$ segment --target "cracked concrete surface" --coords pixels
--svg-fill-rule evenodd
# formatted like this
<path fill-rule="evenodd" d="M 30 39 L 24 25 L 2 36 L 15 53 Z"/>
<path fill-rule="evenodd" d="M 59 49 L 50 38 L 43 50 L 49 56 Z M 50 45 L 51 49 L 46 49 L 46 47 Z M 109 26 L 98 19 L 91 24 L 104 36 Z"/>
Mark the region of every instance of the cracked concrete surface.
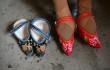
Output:
<path fill-rule="evenodd" d="M 95 49 L 86 44 L 77 37 L 75 37 L 75 41 L 73 51 L 71 56 L 67 56 L 61 52 L 60 52 L 59 48 L 56 43 L 55 40 L 50 41 L 46 50 L 46 53 L 43 58 L 33 57 L 27 57 L 22 53 L 17 44 L 17 43 L 13 37 L 8 35 L 8 31 L 9 31 L 12 24 L 19 19 L 24 18 L 28 20 L 31 20 L 36 17 L 42 17 L 48 19 L 51 23 L 52 27 L 55 19 L 55 18 L 53 6 L 51 0 L 0 0 L 0 70 L 110 70 L 110 15 L 109 0 L 104 0 L 106 1 L 100 0 L 93 0 L 93 13 L 95 17 L 96 23 L 97 21 L 99 39 L 100 39 L 102 44 L 102 48 L 100 49 Z M 53 30 L 52 33 L 54 33 Z"/>

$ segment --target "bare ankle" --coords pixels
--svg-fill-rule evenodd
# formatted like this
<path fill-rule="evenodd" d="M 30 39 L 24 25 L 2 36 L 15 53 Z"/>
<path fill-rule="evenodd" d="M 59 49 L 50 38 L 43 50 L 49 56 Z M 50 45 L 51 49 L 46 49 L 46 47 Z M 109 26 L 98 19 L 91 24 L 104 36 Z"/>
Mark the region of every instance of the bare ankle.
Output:
<path fill-rule="evenodd" d="M 71 15 L 70 11 L 68 7 L 64 7 L 64 8 L 56 12 L 56 17 L 59 18 L 66 16 L 71 16 Z"/>
<path fill-rule="evenodd" d="M 78 14 L 85 13 L 83 12 L 87 12 L 91 13 L 92 11 L 92 1 L 90 0 L 78 0 Z"/>

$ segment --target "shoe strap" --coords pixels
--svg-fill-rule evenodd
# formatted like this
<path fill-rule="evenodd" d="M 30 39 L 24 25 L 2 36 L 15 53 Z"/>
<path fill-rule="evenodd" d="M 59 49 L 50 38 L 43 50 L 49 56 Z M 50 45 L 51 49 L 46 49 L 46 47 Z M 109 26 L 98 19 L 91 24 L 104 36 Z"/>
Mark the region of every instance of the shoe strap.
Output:
<path fill-rule="evenodd" d="M 24 21 L 26 22 L 23 22 L 20 24 L 14 27 L 9 33 L 9 35 L 15 34 L 14 33 L 18 30 L 20 30 L 18 29 L 25 25 L 31 23 L 28 21 Z"/>
<path fill-rule="evenodd" d="M 85 13 L 80 14 L 77 18 L 76 20 L 76 24 L 77 23 L 82 19 L 88 16 L 92 17 L 93 19 L 94 17 L 91 13 L 87 12 Z"/>
<path fill-rule="evenodd" d="M 55 23 L 56 26 L 60 23 L 64 21 L 73 21 L 74 23 L 74 20 L 72 16 L 64 16 L 66 17 L 62 17 L 58 19 L 57 20 Z"/>
<path fill-rule="evenodd" d="M 43 31 L 37 27 L 31 24 L 30 27 L 31 28 L 38 32 L 42 35 L 48 40 L 50 36 Z"/>
<path fill-rule="evenodd" d="M 55 23 L 56 28 L 58 24 L 64 21 L 70 21 L 74 22 L 74 18 L 71 16 L 64 16 L 66 17 L 62 17 L 58 19 L 57 20 Z M 69 40 L 66 40 L 61 36 L 60 35 L 58 32 L 58 36 L 60 36 L 61 40 L 65 43 L 71 43 L 73 39 L 72 36 L 73 38 L 73 33 Z"/>

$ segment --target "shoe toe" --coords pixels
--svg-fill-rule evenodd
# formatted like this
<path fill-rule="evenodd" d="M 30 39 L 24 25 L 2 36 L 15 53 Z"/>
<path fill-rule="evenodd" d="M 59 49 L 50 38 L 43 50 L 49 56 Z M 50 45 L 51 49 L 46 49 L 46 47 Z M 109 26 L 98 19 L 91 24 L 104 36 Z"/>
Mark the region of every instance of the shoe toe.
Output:
<path fill-rule="evenodd" d="M 67 56 L 70 56 L 72 51 L 72 46 L 74 45 L 70 44 L 72 43 L 66 44 L 63 43 L 62 47 L 64 51 Z"/>
<path fill-rule="evenodd" d="M 66 52 L 66 55 L 69 56 L 71 55 L 71 52 Z"/>
<path fill-rule="evenodd" d="M 102 47 L 100 43 L 101 42 L 97 43 L 96 48 L 101 48 Z"/>
<path fill-rule="evenodd" d="M 43 57 L 45 53 L 46 52 L 41 51 L 41 52 L 35 54 L 39 57 Z"/>
<path fill-rule="evenodd" d="M 95 44 L 97 45 L 90 45 L 94 48 L 101 48 L 102 47 L 99 41 L 98 43 Z"/>
<path fill-rule="evenodd" d="M 28 50 L 24 52 L 26 53 L 25 54 L 28 56 L 32 56 L 33 54 L 33 50 Z"/>

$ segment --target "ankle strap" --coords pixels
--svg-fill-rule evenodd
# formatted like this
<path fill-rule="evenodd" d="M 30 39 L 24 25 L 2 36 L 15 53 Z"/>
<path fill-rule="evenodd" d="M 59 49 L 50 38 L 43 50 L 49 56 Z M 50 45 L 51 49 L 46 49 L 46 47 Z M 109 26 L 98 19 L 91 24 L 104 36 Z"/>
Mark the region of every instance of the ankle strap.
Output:
<path fill-rule="evenodd" d="M 9 35 L 11 35 L 15 33 L 18 29 L 27 24 L 30 24 L 30 21 L 26 21 L 24 22 L 20 22 L 22 23 L 18 25 L 12 29 L 9 33 Z"/>
<path fill-rule="evenodd" d="M 93 18 L 95 17 L 90 13 L 86 12 L 87 13 L 83 13 L 78 16 L 76 20 L 76 24 L 77 23 L 83 18 L 89 16 Z"/>
<path fill-rule="evenodd" d="M 39 33 L 43 36 L 44 36 L 46 40 L 49 40 L 50 34 L 48 34 L 43 31 L 37 27 L 31 24 L 30 27 L 30 28 L 35 30 L 35 31 Z M 50 33 L 50 32 L 49 31 L 49 33 Z"/>
<path fill-rule="evenodd" d="M 74 20 L 72 16 L 64 16 L 66 17 L 62 17 L 58 19 L 57 20 L 55 23 L 56 26 L 60 23 L 64 21 L 73 21 L 74 23 Z"/>

